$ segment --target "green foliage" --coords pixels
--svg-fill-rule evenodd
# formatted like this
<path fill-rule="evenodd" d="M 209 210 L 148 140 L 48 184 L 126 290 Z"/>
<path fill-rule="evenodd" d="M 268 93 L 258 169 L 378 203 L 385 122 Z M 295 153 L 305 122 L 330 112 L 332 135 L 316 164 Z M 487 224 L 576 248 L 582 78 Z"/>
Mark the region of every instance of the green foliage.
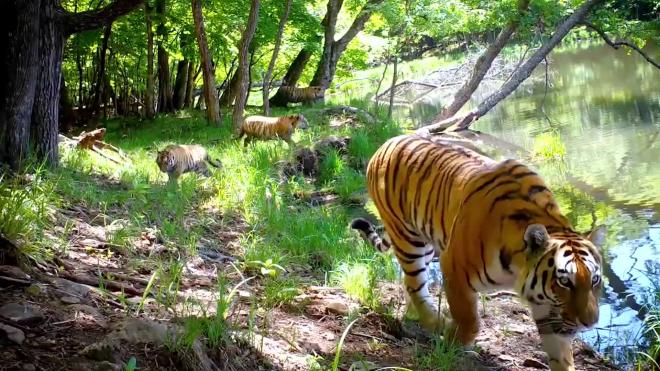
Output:
<path fill-rule="evenodd" d="M 534 142 L 532 152 L 532 156 L 545 160 L 560 160 L 564 158 L 566 154 L 566 150 L 562 140 L 558 133 L 547 132 L 538 135 L 534 138 Z"/>
<path fill-rule="evenodd" d="M 415 361 L 418 369 L 427 370 L 452 370 L 457 368 L 462 351 L 459 345 L 454 344 L 444 341 L 439 335 L 435 335 L 431 341 L 431 348 L 429 349 L 418 346 L 417 348 Z"/>
<path fill-rule="evenodd" d="M 377 288 L 377 276 L 372 264 L 360 262 L 350 263 L 345 261 L 339 267 L 331 276 L 331 283 L 340 286 L 351 296 L 358 299 L 364 305 L 369 308 L 374 309 L 379 308 L 381 304 Z"/>

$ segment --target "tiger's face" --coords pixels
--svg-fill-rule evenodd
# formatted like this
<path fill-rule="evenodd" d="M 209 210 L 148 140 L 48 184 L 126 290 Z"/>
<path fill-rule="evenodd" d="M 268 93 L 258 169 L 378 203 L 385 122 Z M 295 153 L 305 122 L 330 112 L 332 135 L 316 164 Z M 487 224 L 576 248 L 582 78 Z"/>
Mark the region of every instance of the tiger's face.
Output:
<path fill-rule="evenodd" d="M 298 116 L 294 116 L 294 120 L 295 118 L 296 120 L 294 123 L 294 127 L 296 127 L 302 129 L 306 129 L 309 127 L 308 122 L 305 117 L 301 114 L 296 115 Z"/>
<path fill-rule="evenodd" d="M 170 151 L 166 150 L 158 151 L 156 161 L 158 165 L 160 170 L 165 173 L 172 170 L 173 164 L 173 155 Z"/>
<path fill-rule="evenodd" d="M 575 233 L 562 232 L 550 234 L 539 232 L 531 244 L 538 243 L 545 245 L 538 259 L 531 259 L 528 274 L 522 287 L 522 298 L 530 303 L 535 321 L 541 334 L 552 334 L 573 335 L 578 331 L 592 327 L 598 322 L 599 314 L 598 302 L 602 289 L 601 269 L 602 259 L 597 247 L 604 238 L 604 230 L 598 230 L 585 237 Z M 530 246 L 529 239 L 526 232 L 526 244 Z"/>

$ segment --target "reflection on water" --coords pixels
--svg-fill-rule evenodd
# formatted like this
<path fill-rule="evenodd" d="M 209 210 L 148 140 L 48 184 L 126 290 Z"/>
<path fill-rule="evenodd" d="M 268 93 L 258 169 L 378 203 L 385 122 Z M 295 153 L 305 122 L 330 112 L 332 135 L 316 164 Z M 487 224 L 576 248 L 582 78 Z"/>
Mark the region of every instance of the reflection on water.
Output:
<path fill-rule="evenodd" d="M 659 305 L 657 295 L 660 285 L 660 151 L 660 72 L 646 63 L 637 55 L 611 49 L 605 46 L 587 46 L 553 53 L 550 59 L 550 86 L 546 87 L 542 79 L 525 85 L 472 127 L 522 147 L 534 157 L 525 159 L 534 163 L 555 193 L 562 210 L 580 231 L 588 231 L 594 223 L 608 226 L 608 240 L 603 252 L 606 263 L 604 269 L 606 286 L 601 303 L 601 316 L 596 328 L 582 334 L 583 338 L 600 350 L 607 352 L 621 362 L 643 342 L 643 319 L 648 311 L 648 305 Z M 438 94 L 399 114 L 419 123 L 438 112 L 443 97 Z M 647 51 L 660 58 L 660 50 L 657 46 Z M 540 67 L 535 73 L 545 73 Z"/>

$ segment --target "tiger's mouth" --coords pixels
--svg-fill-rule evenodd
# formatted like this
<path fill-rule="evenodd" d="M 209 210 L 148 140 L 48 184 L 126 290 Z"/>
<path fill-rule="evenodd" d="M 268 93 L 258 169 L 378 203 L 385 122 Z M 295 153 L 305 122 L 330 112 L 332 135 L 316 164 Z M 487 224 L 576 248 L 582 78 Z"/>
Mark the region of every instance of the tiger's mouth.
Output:
<path fill-rule="evenodd" d="M 539 334 L 556 334 L 570 336 L 576 335 L 575 334 L 580 331 L 589 328 L 583 325 L 582 325 L 561 317 L 560 315 L 556 317 L 552 317 L 536 320 L 536 323 Z"/>

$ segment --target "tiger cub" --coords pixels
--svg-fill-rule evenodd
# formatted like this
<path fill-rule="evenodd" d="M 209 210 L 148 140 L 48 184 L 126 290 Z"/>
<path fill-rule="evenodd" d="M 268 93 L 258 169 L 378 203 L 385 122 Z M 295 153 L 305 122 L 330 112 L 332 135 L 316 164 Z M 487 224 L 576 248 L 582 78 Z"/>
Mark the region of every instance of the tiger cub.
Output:
<path fill-rule="evenodd" d="M 161 171 L 168 174 L 168 181 L 171 183 L 177 183 L 178 178 L 183 174 L 189 172 L 194 172 L 206 176 L 211 176 L 210 172 L 206 164 L 207 162 L 212 166 L 218 168 L 222 166 L 219 160 L 213 160 L 208 154 L 205 148 L 199 145 L 170 145 L 157 153 L 156 163 Z"/>
<path fill-rule="evenodd" d="M 387 238 L 381 238 L 367 219 L 355 219 L 352 224 L 368 242 L 381 251 L 392 249 L 404 273 L 404 285 L 423 325 L 428 329 L 441 331 L 465 345 L 472 344 L 479 331 L 479 318 L 477 310 L 478 292 L 514 288 L 521 299 L 529 305 L 552 371 L 575 371 L 571 340 L 577 332 L 595 325 L 599 317 L 598 301 L 602 287 L 602 258 L 596 246 L 603 241 L 603 230 L 596 230 L 588 236 L 578 234 L 560 210 L 551 192 L 537 173 L 516 160 L 496 161 L 458 145 L 418 135 L 404 135 L 390 139 L 379 148 L 370 160 L 367 170 L 367 188 L 383 222 Z M 427 269 L 435 254 L 439 257 L 451 319 L 439 314 L 429 291 Z"/>
<path fill-rule="evenodd" d="M 290 147 L 293 143 L 291 137 L 295 128 L 308 129 L 308 123 L 305 117 L 301 114 L 295 114 L 281 117 L 251 116 L 246 118 L 241 126 L 240 131 L 236 139 L 239 139 L 245 136 L 244 146 L 247 146 L 254 138 L 263 139 L 274 139 L 279 138 L 287 142 Z"/>

